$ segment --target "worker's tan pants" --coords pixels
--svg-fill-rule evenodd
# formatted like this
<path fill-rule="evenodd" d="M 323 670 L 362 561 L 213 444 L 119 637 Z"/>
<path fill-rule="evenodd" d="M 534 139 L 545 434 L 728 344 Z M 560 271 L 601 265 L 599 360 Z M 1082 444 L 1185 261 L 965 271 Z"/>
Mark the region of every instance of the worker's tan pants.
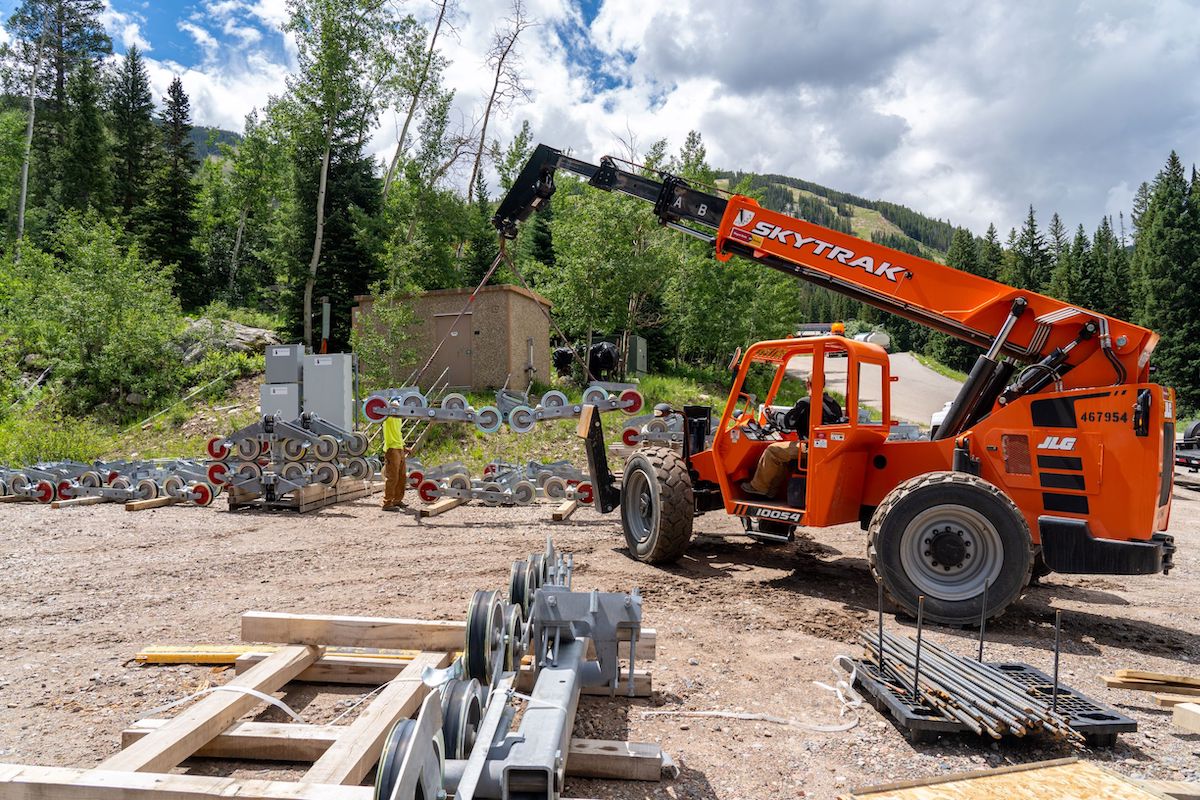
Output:
<path fill-rule="evenodd" d="M 404 449 L 398 448 L 387 449 L 385 456 L 384 469 L 385 484 L 382 504 L 384 508 L 402 504 L 407 486 L 406 457 Z"/>
<path fill-rule="evenodd" d="M 774 442 L 768 445 L 761 454 L 755 473 L 750 483 L 755 491 L 766 496 L 775 496 L 779 491 L 789 471 L 789 464 L 798 461 L 801 447 L 798 440 L 788 442 Z"/>

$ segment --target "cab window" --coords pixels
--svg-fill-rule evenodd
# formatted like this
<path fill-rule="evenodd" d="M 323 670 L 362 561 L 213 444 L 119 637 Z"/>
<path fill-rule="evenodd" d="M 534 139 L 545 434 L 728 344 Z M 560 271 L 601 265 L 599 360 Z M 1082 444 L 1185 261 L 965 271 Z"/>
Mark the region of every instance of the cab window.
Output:
<path fill-rule="evenodd" d="M 879 364 L 867 362 L 860 362 L 858 366 L 858 378 L 857 419 L 860 425 L 871 425 L 880 426 L 884 425 L 883 414 L 883 367 Z"/>

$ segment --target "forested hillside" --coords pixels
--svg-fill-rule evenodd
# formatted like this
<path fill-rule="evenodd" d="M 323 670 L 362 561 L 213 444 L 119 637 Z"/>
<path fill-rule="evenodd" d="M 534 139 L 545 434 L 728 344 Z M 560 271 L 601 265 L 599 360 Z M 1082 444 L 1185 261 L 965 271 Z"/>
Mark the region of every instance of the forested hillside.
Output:
<path fill-rule="evenodd" d="M 470 120 L 454 114 L 441 43 L 449 30 L 441 16 L 427 26 L 389 5 L 351 0 L 291 0 L 289 30 L 296 39 L 298 66 L 284 91 L 247 117 L 241 133 L 211 132 L 194 124 L 189 97 L 177 78 L 165 97 L 152 97 L 146 66 L 136 46 L 117 58 L 101 21 L 103 0 L 24 0 L 6 25 L 11 41 L 2 50 L 6 99 L 0 114 L 0 416 L 50 412 L 130 420 L 229 369 L 219 352 L 189 363 L 188 317 L 232 318 L 277 328 L 285 337 L 313 342 L 314 312 L 326 297 L 334 310 L 330 348 L 357 347 L 373 381 L 403 380 L 388 371 L 389 356 L 404 349 L 404 314 L 383 303 L 366 336 L 352 337 L 349 318 L 354 296 L 369 292 L 395 299 L 421 290 L 477 284 L 499 251 L 489 217 L 537 139 L 527 125 L 509 142 L 494 135 L 496 114 L 519 114 L 524 97 L 519 55 L 531 18 L 518 0 L 488 52 L 478 53 L 492 90 Z M 1200 266 L 1200 179 L 1172 152 L 1158 176 L 1148 176 L 1128 217 L 1070 222 L 1030 212 L 1020 230 L 971 232 L 887 201 L 869 200 L 788 176 L 719 172 L 709 164 L 701 133 L 690 132 L 678 150 L 664 140 L 625 156 L 648 166 L 758 197 L 766 205 L 903 250 L 1146 324 L 1164 336 L 1155 356 L 1159 380 L 1177 387 L 1184 407 L 1200 408 L 1200 316 L 1196 312 Z M 527 283 L 553 300 L 558 322 L 570 338 L 629 330 L 649 339 L 653 366 L 722 364 L 737 345 L 790 332 L 803 320 L 887 326 L 899 348 L 920 350 L 962 369 L 974 356 L 967 346 L 754 265 L 715 262 L 703 244 L 661 227 L 646 204 L 595 191 L 563 176 L 553 201 L 526 225 L 494 280 Z M 383 113 L 395 113 L 401 123 L 383 161 L 372 156 L 371 138 Z"/>

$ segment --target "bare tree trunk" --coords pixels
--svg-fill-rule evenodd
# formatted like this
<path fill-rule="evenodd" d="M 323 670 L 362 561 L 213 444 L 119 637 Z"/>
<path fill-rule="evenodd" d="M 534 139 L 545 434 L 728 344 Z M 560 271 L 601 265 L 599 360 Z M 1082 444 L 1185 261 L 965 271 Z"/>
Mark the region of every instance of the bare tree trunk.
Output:
<path fill-rule="evenodd" d="M 230 264 L 228 284 L 228 288 L 231 294 L 233 289 L 238 268 L 238 260 L 248 216 L 248 207 L 244 206 L 241 210 L 230 260 Z"/>
<path fill-rule="evenodd" d="M 24 233 L 29 171 L 36 110 L 36 90 L 38 74 L 41 62 L 42 51 L 40 44 L 37 49 L 29 87 L 29 106 L 21 175 L 16 242 L 15 258 L 19 260 L 21 243 Z"/>
<path fill-rule="evenodd" d="M 410 103 L 398 140 L 397 147 L 386 174 L 383 190 L 383 199 L 386 200 L 403 152 L 408 131 L 417 109 L 424 89 L 436 50 L 435 46 L 450 0 L 442 0 L 436 25 L 431 37 L 421 76 Z"/>
<path fill-rule="evenodd" d="M 327 122 L 325 146 L 320 175 L 316 214 L 316 226 L 312 256 L 309 265 L 309 274 L 305 283 L 303 302 L 304 326 L 304 340 L 306 345 L 312 347 L 312 300 L 321 253 L 325 212 L 325 201 L 333 138 L 334 116 L 331 112 Z"/>
<path fill-rule="evenodd" d="M 490 117 L 497 95 L 503 67 L 503 61 L 511 48 L 511 44 L 505 50 L 498 63 L 492 91 L 485 109 L 479 141 L 471 174 L 467 187 L 467 203 L 472 202 L 477 176 L 480 170 L 483 152 L 486 146 L 486 135 Z"/>

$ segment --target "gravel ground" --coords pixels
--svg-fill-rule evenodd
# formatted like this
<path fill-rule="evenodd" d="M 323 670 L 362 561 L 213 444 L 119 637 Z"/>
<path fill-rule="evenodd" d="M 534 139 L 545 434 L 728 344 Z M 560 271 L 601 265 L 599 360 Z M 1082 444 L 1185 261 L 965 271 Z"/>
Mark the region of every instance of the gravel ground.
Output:
<path fill-rule="evenodd" d="M 463 507 L 418 527 L 411 516 L 379 513 L 377 497 L 303 516 L 175 507 L 131 514 L 112 506 L 57 510 L 25 504 L 0 505 L 0 762 L 88 767 L 117 751 L 120 729 L 156 706 L 228 677 L 203 667 L 139 667 L 130 660 L 143 645 L 237 642 L 239 613 L 248 609 L 300 612 L 462 618 L 473 589 L 504 587 L 510 561 L 541 547 L 547 533 L 577 558 L 576 587 L 624 591 L 635 585 L 645 594 L 646 623 L 659 631 L 653 698 L 633 701 L 582 700 L 576 735 L 658 742 L 683 768 L 677 779 L 656 785 L 570 780 L 568 796 L 607 798 L 831 797 L 854 786 L 1069 755 L 1053 741 L 988 742 L 951 736 L 932 744 L 911 745 L 885 717 L 865 707 L 855 728 L 839 733 L 815 733 L 766 723 L 642 715 L 651 708 L 761 712 L 824 723 L 845 722 L 832 696 L 812 684 L 834 679 L 829 663 L 837 654 L 857 652 L 851 642 L 859 627 L 874 620 L 876 590 L 866 567 L 863 533 L 852 525 L 813 533 L 788 546 L 763 548 L 735 535 L 737 522 L 716 513 L 697 519 L 699 535 L 685 560 L 669 570 L 644 566 L 626 556 L 615 520 L 584 509 L 567 523 L 549 523 L 550 507 L 499 509 Z M 1098 676 L 1124 667 L 1200 675 L 1200 624 L 1194 606 L 1200 583 L 1200 493 L 1177 489 L 1172 529 L 1180 546 L 1176 570 L 1168 577 L 1049 577 L 989 628 L 989 656 L 1050 669 L 1054 610 L 1064 610 L 1062 679 L 1136 719 L 1141 727 L 1113 748 L 1080 753 L 1130 776 L 1200 781 L 1200 736 L 1180 733 L 1147 694 L 1105 689 Z M 351 687 L 292 698 L 311 722 L 327 722 L 360 691 Z M 930 628 L 925 635 L 963 654 L 975 647 L 972 632 Z M 247 764 L 187 762 L 186 770 L 206 774 L 254 775 Z M 889 630 L 911 632 L 911 622 L 888 615 Z M 266 774 L 291 778 L 301 773 L 284 766 Z"/>

